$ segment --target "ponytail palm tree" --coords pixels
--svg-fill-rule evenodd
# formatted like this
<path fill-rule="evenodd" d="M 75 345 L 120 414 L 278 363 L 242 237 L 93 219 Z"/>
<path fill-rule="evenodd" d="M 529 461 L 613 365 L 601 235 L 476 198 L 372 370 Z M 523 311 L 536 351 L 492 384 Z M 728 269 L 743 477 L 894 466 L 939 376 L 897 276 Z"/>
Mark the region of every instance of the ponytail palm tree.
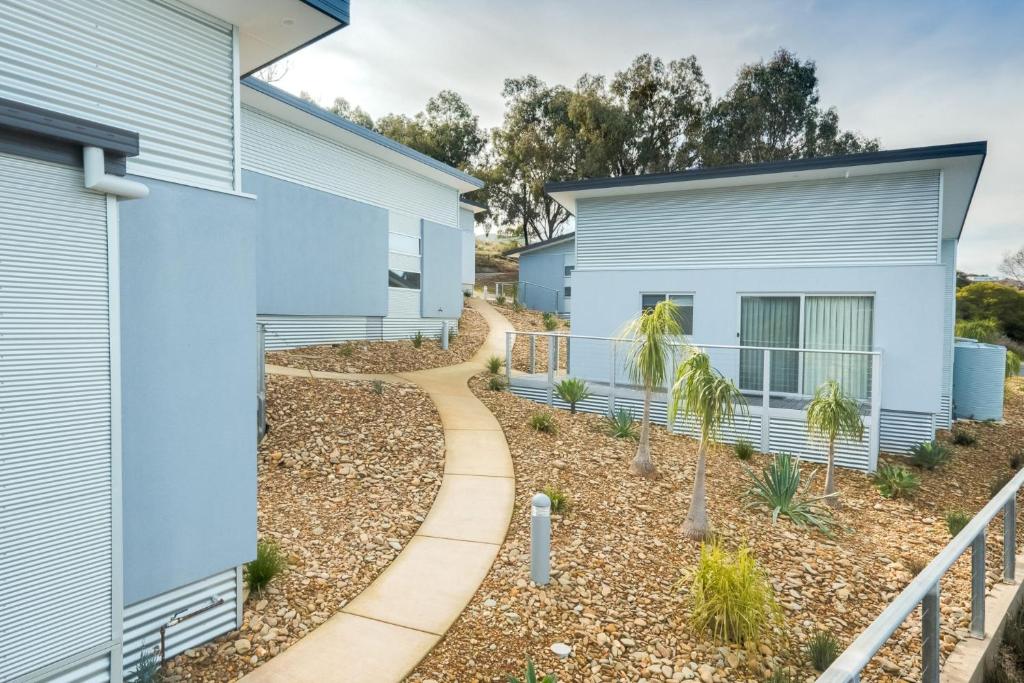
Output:
<path fill-rule="evenodd" d="M 646 309 L 635 319 L 626 325 L 622 335 L 631 339 L 632 344 L 626 359 L 626 371 L 632 383 L 643 387 L 644 397 L 640 435 L 636 455 L 631 465 L 631 472 L 646 477 L 656 477 L 657 473 L 650 451 L 650 407 L 654 388 L 665 386 L 669 378 L 670 362 L 673 351 L 672 345 L 682 336 L 678 308 L 672 301 L 660 301 L 653 309 Z"/>
<path fill-rule="evenodd" d="M 706 460 L 709 446 L 716 441 L 723 425 L 732 423 L 738 410 L 747 414 L 746 400 L 734 383 L 712 367 L 708 353 L 700 352 L 693 354 L 678 367 L 669 407 L 669 422 L 674 421 L 676 413 L 681 410 L 684 416 L 696 419 L 700 427 L 700 437 L 693 493 L 683 530 L 684 535 L 695 540 L 706 540 L 711 532 L 706 506 Z"/>
<path fill-rule="evenodd" d="M 824 493 L 826 502 L 833 506 L 837 504 L 834 476 L 835 443 L 839 437 L 859 441 L 863 438 L 864 428 L 858 403 L 852 398 L 846 395 L 837 381 L 829 379 L 816 389 L 815 394 L 807 409 L 807 427 L 810 434 L 824 440 L 828 445 L 828 454 Z"/>

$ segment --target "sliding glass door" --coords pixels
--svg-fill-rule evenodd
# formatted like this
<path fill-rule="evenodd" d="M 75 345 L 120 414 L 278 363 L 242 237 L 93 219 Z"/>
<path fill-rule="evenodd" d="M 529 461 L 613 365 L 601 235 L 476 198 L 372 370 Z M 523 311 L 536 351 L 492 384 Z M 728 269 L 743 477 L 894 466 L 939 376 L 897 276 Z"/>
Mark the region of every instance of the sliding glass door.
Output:
<path fill-rule="evenodd" d="M 740 343 L 744 346 L 821 350 L 868 351 L 872 348 L 873 326 L 873 298 L 869 296 L 851 296 L 794 295 L 790 296 L 745 296 L 741 297 Z M 770 391 L 774 393 L 811 395 L 827 379 L 837 380 L 849 395 L 862 400 L 868 398 L 870 387 L 870 357 L 864 355 L 804 352 L 779 350 L 771 352 Z M 763 350 L 740 350 L 740 389 L 761 392 L 763 381 Z"/>

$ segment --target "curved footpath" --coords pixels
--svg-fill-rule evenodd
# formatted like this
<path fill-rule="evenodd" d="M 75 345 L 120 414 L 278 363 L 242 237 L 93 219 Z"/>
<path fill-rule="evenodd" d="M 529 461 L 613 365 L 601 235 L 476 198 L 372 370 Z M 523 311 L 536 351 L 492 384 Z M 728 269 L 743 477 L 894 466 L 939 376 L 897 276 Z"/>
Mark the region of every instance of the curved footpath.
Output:
<path fill-rule="evenodd" d="M 487 574 L 507 533 L 514 502 L 514 471 L 507 443 L 496 419 L 468 388 L 468 379 L 481 370 L 490 355 L 504 356 L 504 333 L 512 329 L 506 319 L 485 302 L 474 298 L 469 304 L 482 315 L 490 328 L 486 339 L 471 361 L 452 366 L 391 375 L 356 375 L 267 366 L 268 372 L 325 379 L 407 381 L 419 385 L 436 405 L 444 429 L 445 460 L 443 481 L 428 515 L 409 543 L 376 580 L 331 618 L 282 653 L 241 679 L 246 683 L 348 683 L 401 681 L 437 643 L 465 608 Z"/>

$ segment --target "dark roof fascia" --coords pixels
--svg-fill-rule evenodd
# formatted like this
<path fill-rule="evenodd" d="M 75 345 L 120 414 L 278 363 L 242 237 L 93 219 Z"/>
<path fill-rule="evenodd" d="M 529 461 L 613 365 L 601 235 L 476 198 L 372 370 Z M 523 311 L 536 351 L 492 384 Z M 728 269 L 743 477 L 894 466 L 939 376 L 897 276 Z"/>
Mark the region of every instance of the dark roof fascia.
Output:
<path fill-rule="evenodd" d="M 282 54 L 277 56 L 263 64 L 252 69 L 240 77 L 244 79 L 272 64 L 291 55 L 300 50 L 321 40 L 346 27 L 350 24 L 349 0 L 299 0 L 304 4 L 320 12 L 339 23 L 338 25 L 320 34 Z"/>
<path fill-rule="evenodd" d="M 635 186 L 782 173 L 862 165 L 867 165 L 980 155 L 984 158 L 987 151 L 987 141 L 971 142 L 824 157 L 692 169 L 680 172 L 630 176 L 623 176 L 547 183 L 543 189 L 547 193 Z"/>
<path fill-rule="evenodd" d="M 139 137 L 138 133 L 7 99 L 0 99 L 0 129 L 47 140 L 79 146 L 88 146 L 99 147 L 115 156 L 126 157 L 137 156 L 139 152 Z"/>
<path fill-rule="evenodd" d="M 488 207 L 483 203 L 471 200 L 464 197 L 460 197 L 459 200 L 461 204 L 465 204 L 479 209 L 486 210 Z"/>
<path fill-rule="evenodd" d="M 575 238 L 575 232 L 572 232 L 540 242 L 515 248 L 504 252 L 503 256 L 508 256 L 525 253 L 531 251 L 541 249 L 561 243 Z"/>
<path fill-rule="evenodd" d="M 403 155 L 479 188 L 484 187 L 484 182 L 457 169 L 373 131 L 363 127 L 313 104 L 253 77 L 247 77 L 242 80 L 243 85 L 283 103 L 301 110 L 330 124 Z"/>

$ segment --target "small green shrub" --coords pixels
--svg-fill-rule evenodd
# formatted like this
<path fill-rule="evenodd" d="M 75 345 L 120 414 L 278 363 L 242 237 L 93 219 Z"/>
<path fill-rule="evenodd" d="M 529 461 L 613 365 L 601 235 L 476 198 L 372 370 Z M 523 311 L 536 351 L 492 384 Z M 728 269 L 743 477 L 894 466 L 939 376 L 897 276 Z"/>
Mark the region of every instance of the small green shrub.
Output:
<path fill-rule="evenodd" d="M 962 531 L 965 526 L 969 523 L 972 518 L 969 514 L 962 510 L 958 509 L 954 509 L 946 512 L 944 516 L 950 536 L 954 537 Z"/>
<path fill-rule="evenodd" d="M 971 446 L 977 443 L 977 439 L 974 434 L 958 426 L 955 426 L 952 431 L 952 441 L 955 445 L 962 446 Z"/>
<path fill-rule="evenodd" d="M 554 514 L 562 514 L 567 513 L 571 504 L 569 495 L 556 486 L 550 485 L 542 489 L 542 492 L 547 495 L 551 502 L 550 512 Z"/>
<path fill-rule="evenodd" d="M 531 428 L 541 433 L 552 434 L 556 433 L 556 426 L 552 414 L 548 413 L 535 413 L 530 416 L 528 423 Z"/>
<path fill-rule="evenodd" d="M 917 444 L 910 449 L 911 458 L 911 462 L 914 466 L 931 471 L 932 470 L 947 463 L 952 455 L 950 449 L 934 440 Z"/>
<path fill-rule="evenodd" d="M 128 679 L 126 679 L 127 683 L 161 683 L 164 679 L 158 654 L 160 648 L 156 647 L 150 648 L 144 646 L 136 663 Z"/>
<path fill-rule="evenodd" d="M 338 353 L 343 357 L 351 357 L 355 350 L 355 346 L 350 343 L 344 343 L 338 347 Z"/>
<path fill-rule="evenodd" d="M 384 382 L 380 380 L 373 380 L 371 383 L 371 390 L 375 395 L 379 396 L 383 395 L 384 391 Z"/>
<path fill-rule="evenodd" d="M 558 320 L 552 316 L 550 317 L 546 317 L 543 321 L 543 326 L 546 331 L 552 331 L 556 330 L 559 326 Z"/>
<path fill-rule="evenodd" d="M 542 312 L 542 320 L 545 322 L 549 320 L 553 320 L 555 317 L 553 313 L 545 311 L 546 312 Z"/>
<path fill-rule="evenodd" d="M 488 385 L 488 389 L 492 391 L 503 391 L 506 387 L 504 378 L 498 375 L 493 375 L 489 378 Z"/>
<path fill-rule="evenodd" d="M 508 683 L 557 683 L 556 677 L 552 674 L 548 674 L 539 679 L 533 660 L 528 657 L 524 678 L 520 678 L 513 676 L 508 676 Z"/>
<path fill-rule="evenodd" d="M 486 366 L 488 370 L 491 374 L 495 374 L 499 373 L 502 367 L 504 362 L 498 355 L 493 355 L 488 358 L 486 362 Z"/>
<path fill-rule="evenodd" d="M 424 336 L 422 331 L 417 331 L 415 335 L 412 336 L 412 343 L 415 348 L 419 349 L 422 345 L 424 340 Z"/>
<path fill-rule="evenodd" d="M 616 438 L 622 438 L 636 440 L 639 435 L 636 421 L 631 411 L 621 408 L 619 408 L 605 417 L 605 429 L 607 434 Z"/>
<path fill-rule="evenodd" d="M 880 465 L 873 477 L 873 482 L 882 497 L 894 499 L 906 497 L 920 487 L 920 479 L 904 467 L 887 463 Z"/>
<path fill-rule="evenodd" d="M 448 332 L 448 343 L 450 347 L 455 341 L 457 336 L 457 331 L 450 328 Z"/>
<path fill-rule="evenodd" d="M 749 547 L 742 546 L 733 554 L 717 543 L 704 543 L 689 589 L 693 627 L 700 632 L 710 632 L 715 639 L 740 643 L 751 641 L 757 642 L 763 631 L 773 623 L 778 623 L 781 613 L 768 577 L 758 566 Z M 685 589 L 681 581 L 676 588 Z"/>
<path fill-rule="evenodd" d="M 904 561 L 904 565 L 913 576 L 917 576 L 928 564 L 930 561 L 920 556 L 912 556 Z"/>
<path fill-rule="evenodd" d="M 512 307 L 514 312 L 521 312 L 525 310 L 525 306 L 523 304 L 518 301 L 514 301 Z"/>
<path fill-rule="evenodd" d="M 1005 377 L 1008 378 L 1014 377 L 1020 374 L 1022 366 L 1022 357 L 1015 352 L 1014 350 L 1008 349 L 1006 355 Z"/>
<path fill-rule="evenodd" d="M 585 400 L 592 395 L 586 382 L 580 379 L 574 378 L 567 378 L 555 384 L 554 389 L 558 397 L 569 404 L 571 414 L 576 414 L 577 410 L 577 404 Z"/>
<path fill-rule="evenodd" d="M 766 683 L 795 683 L 794 679 L 790 673 L 781 669 L 775 669 L 766 680 Z"/>
<path fill-rule="evenodd" d="M 506 297 L 504 295 L 500 295 L 496 297 L 496 303 L 499 305 L 504 305 L 506 301 Z"/>
<path fill-rule="evenodd" d="M 808 658 L 815 669 L 820 672 L 824 672 L 835 660 L 841 652 L 840 644 L 836 637 L 831 633 L 827 631 L 819 630 L 810 639 L 807 646 L 807 650 Z"/>
<path fill-rule="evenodd" d="M 472 291 L 470 290 L 464 290 L 463 293 L 464 298 L 470 298 L 472 295 Z"/>
<path fill-rule="evenodd" d="M 1010 473 L 1003 473 L 998 475 L 990 481 L 989 488 L 989 492 L 990 498 L 996 496 L 1009 482 L 1014 476 Z"/>
<path fill-rule="evenodd" d="M 1024 461 L 1024 451 L 1020 451 L 1010 456 L 1009 461 L 1009 465 L 1010 469 L 1015 471 L 1019 470 L 1021 466 Z"/>
<path fill-rule="evenodd" d="M 276 543 L 270 540 L 260 539 L 257 544 L 257 551 L 256 558 L 246 564 L 246 579 L 247 585 L 252 592 L 260 593 L 270 582 L 274 578 L 287 568 L 287 560 L 280 550 Z"/>
<path fill-rule="evenodd" d="M 747 461 L 751 459 L 755 452 L 753 445 L 749 441 L 741 439 L 734 444 L 733 449 L 736 456 L 742 461 Z"/>
<path fill-rule="evenodd" d="M 957 320 L 955 326 L 955 336 L 976 340 L 983 343 L 995 343 L 1003 333 L 999 321 L 993 318 L 986 319 L 964 320 Z"/>
<path fill-rule="evenodd" d="M 831 535 L 833 520 L 831 513 L 824 503 L 826 496 L 812 496 L 807 494 L 812 482 L 814 475 L 809 476 L 805 485 L 801 486 L 800 460 L 789 454 L 782 453 L 774 457 L 759 477 L 749 469 L 745 468 L 753 486 L 745 494 L 749 500 L 747 507 L 766 506 L 770 511 L 774 523 L 781 516 L 787 517 L 798 526 L 815 528 L 827 535 Z"/>

